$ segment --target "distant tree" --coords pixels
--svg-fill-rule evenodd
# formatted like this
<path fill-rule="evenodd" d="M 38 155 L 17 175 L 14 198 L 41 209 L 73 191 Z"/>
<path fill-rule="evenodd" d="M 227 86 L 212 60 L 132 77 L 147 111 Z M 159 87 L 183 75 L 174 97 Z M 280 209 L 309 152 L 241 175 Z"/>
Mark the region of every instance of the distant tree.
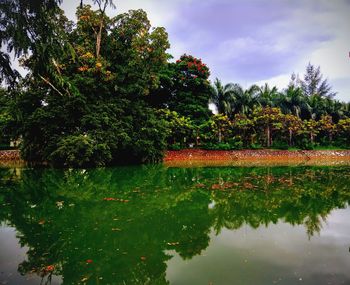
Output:
<path fill-rule="evenodd" d="M 298 117 L 294 115 L 288 114 L 283 117 L 283 132 L 287 132 L 287 134 L 289 146 L 292 146 L 293 144 L 293 139 L 296 134 L 301 131 L 303 124 L 302 120 Z"/>
<path fill-rule="evenodd" d="M 194 129 L 193 122 L 187 117 L 180 116 L 179 114 L 174 111 L 171 111 L 167 109 L 161 109 L 156 112 L 162 120 L 163 119 L 166 123 L 165 122 L 166 129 L 168 148 L 170 148 L 174 145 L 178 145 L 181 147 L 185 147 L 194 140 Z"/>
<path fill-rule="evenodd" d="M 234 85 L 232 83 L 226 84 L 224 87 L 221 82 L 217 77 L 212 85 L 211 102 L 214 103 L 217 108 L 219 114 L 222 114 L 231 117 L 233 112 L 232 108 L 234 107 L 234 103 L 235 99 L 233 92 Z"/>
<path fill-rule="evenodd" d="M 323 76 L 321 72 L 320 67 L 316 67 L 310 63 L 309 63 L 307 67 L 306 68 L 306 72 L 302 81 L 301 79 L 301 85 L 304 95 L 308 96 L 312 96 L 316 95 L 322 98 L 333 98 L 336 94 L 336 93 L 332 91 L 332 88 L 326 79 L 323 80 Z"/>
<path fill-rule="evenodd" d="M 265 133 L 265 137 L 266 145 L 267 147 L 271 147 L 273 143 L 273 133 L 274 131 L 282 129 L 283 125 L 283 114 L 282 114 L 280 109 L 278 108 L 273 108 L 269 107 L 263 108 L 259 107 L 254 110 L 252 114 L 252 119 L 254 120 L 256 128 L 261 128 L 263 129 Z"/>
<path fill-rule="evenodd" d="M 258 100 L 258 96 L 259 88 L 257 85 L 253 85 L 247 89 L 245 90 L 238 84 L 234 84 L 233 87 L 232 92 L 234 97 L 234 101 L 232 109 L 235 114 L 240 113 L 246 115 L 250 114 L 255 107 L 260 105 Z"/>
<path fill-rule="evenodd" d="M 311 117 L 312 109 L 309 103 L 308 99 L 303 93 L 301 88 L 294 85 L 289 85 L 289 87 L 279 94 L 276 105 L 281 109 L 283 113 L 288 114 L 293 114 L 299 118 L 306 119 Z"/>
<path fill-rule="evenodd" d="M 235 137 L 235 138 L 242 141 L 244 146 L 246 147 L 250 147 L 251 145 L 255 143 L 256 133 L 254 128 L 255 124 L 254 119 L 249 118 L 245 115 L 241 114 L 235 114 L 233 121 L 233 133 Z"/>
<path fill-rule="evenodd" d="M 258 88 L 257 97 L 257 99 L 259 103 L 262 107 L 272 107 L 276 106 L 277 103 L 278 93 L 279 95 L 277 87 L 275 86 L 271 88 L 270 87 L 266 82 L 265 85 L 261 87 Z"/>
<path fill-rule="evenodd" d="M 175 111 L 182 116 L 189 117 L 198 125 L 209 119 L 211 112 L 209 109 L 209 103 L 211 96 L 211 87 L 209 81 L 210 70 L 201 60 L 190 55 L 186 55 L 186 54 L 169 67 L 173 69 L 173 74 L 172 85 L 173 83 L 172 91 L 167 100 L 166 105 L 170 110 Z"/>

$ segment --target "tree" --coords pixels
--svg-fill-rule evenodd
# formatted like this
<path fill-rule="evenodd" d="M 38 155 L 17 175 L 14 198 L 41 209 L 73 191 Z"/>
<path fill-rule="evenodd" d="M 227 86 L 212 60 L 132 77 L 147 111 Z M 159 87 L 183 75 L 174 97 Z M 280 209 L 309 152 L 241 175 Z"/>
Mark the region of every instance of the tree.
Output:
<path fill-rule="evenodd" d="M 31 68 L 31 72 L 54 85 L 47 77 L 57 67 L 56 60 L 61 54 L 69 51 L 69 45 L 64 44 L 68 32 L 71 27 L 71 23 L 66 20 L 61 9 L 59 7 L 62 1 L 58 0 L 28 1 L 24 0 L 3 0 L 0 4 L 0 35 L 2 40 L 1 45 L 2 50 L 7 50 L 0 53 L 0 78 L 6 80 L 12 87 L 20 76 L 18 72 L 11 67 L 10 58 L 9 54 L 13 53 L 17 59 L 23 56 L 30 56 L 31 60 L 27 63 Z"/>
<path fill-rule="evenodd" d="M 258 87 L 257 98 L 257 100 L 262 107 L 274 107 L 276 104 L 277 98 L 279 93 L 277 87 L 275 86 L 271 88 L 270 87 L 266 82 L 265 85 L 261 87 Z"/>
<path fill-rule="evenodd" d="M 253 144 L 255 143 L 256 133 L 254 127 L 254 120 L 250 118 L 249 119 L 246 115 L 240 114 L 235 114 L 233 121 L 233 133 L 234 135 L 237 140 L 241 140 L 243 142 L 244 146 L 249 147 Z"/>
<path fill-rule="evenodd" d="M 11 120 L 11 116 L 9 112 L 8 103 L 7 92 L 2 88 L 0 88 L 0 145 L 4 143 L 8 143 L 9 142 L 9 138 L 8 134 L 6 130 L 6 126 L 8 125 L 9 120 Z"/>
<path fill-rule="evenodd" d="M 329 84 L 327 79 L 323 80 L 323 76 L 321 73 L 320 66 L 316 67 L 310 63 L 309 63 L 307 67 L 306 68 L 306 72 L 304 76 L 304 80 L 301 81 L 301 85 L 303 92 L 306 96 L 312 96 L 316 95 L 322 98 L 333 98 L 336 94 L 336 93 L 332 91 L 332 87 Z"/>
<path fill-rule="evenodd" d="M 211 124 L 211 128 L 213 132 L 217 138 L 218 143 L 220 143 L 224 141 L 226 141 L 231 137 L 232 129 L 232 124 L 230 120 L 229 120 L 227 116 L 220 114 L 213 116 Z"/>
<path fill-rule="evenodd" d="M 259 107 L 253 111 L 252 117 L 257 127 L 261 127 L 265 130 L 266 140 L 266 145 L 267 147 L 271 147 L 273 143 L 273 132 L 282 128 L 283 116 L 279 108 L 273 108 L 269 107 L 263 108 Z"/>
<path fill-rule="evenodd" d="M 311 117 L 312 108 L 309 104 L 308 99 L 307 97 L 303 95 L 302 89 L 299 87 L 295 87 L 294 85 L 290 85 L 284 92 L 280 94 L 277 100 L 277 106 L 281 108 L 282 112 L 286 114 L 292 114 L 300 118 L 306 119 Z"/>
<path fill-rule="evenodd" d="M 302 130 L 303 124 L 302 120 L 298 117 L 294 115 L 288 114 L 284 116 L 283 121 L 283 130 L 288 132 L 288 138 L 289 146 L 292 146 L 293 144 L 293 137 L 297 134 Z"/>
<path fill-rule="evenodd" d="M 208 79 L 210 74 L 209 69 L 201 60 L 190 55 L 185 54 L 174 64 L 168 66 L 173 69 L 173 90 L 168 99 L 166 104 L 170 110 L 174 111 L 183 116 L 190 117 L 198 126 L 205 121 L 209 119 L 211 112 L 208 106 L 211 95 L 211 87 Z"/>
<path fill-rule="evenodd" d="M 166 31 L 162 28 L 152 29 L 145 11 L 138 10 L 120 15 L 113 19 L 104 16 L 100 51 L 97 57 L 95 32 L 100 24 L 101 11 L 92 11 L 89 5 L 77 9 L 78 22 L 75 28 L 67 32 L 63 45 L 71 47 L 72 53 L 62 53 L 55 60 L 56 67 L 44 77 L 33 71 L 32 56 L 23 63 L 31 72 L 24 81 L 24 87 L 18 95 L 16 106 L 20 113 L 21 123 L 20 133 L 23 135 L 22 154 L 27 161 L 45 161 L 57 165 L 69 167 L 100 166 L 115 163 L 135 162 L 139 163 L 161 161 L 166 144 L 165 139 L 166 133 L 163 121 L 157 119 L 155 110 L 148 104 L 146 97 L 159 86 L 159 70 L 165 67 L 168 56 L 166 51 L 169 46 Z M 65 26 L 64 17 L 56 19 L 62 21 L 61 25 Z"/>
<path fill-rule="evenodd" d="M 246 115 L 247 115 L 252 112 L 253 108 L 259 105 L 259 103 L 257 99 L 257 95 L 259 88 L 258 86 L 254 85 L 245 90 L 238 84 L 234 84 L 232 90 L 232 91 L 234 98 L 234 104 L 231 108 L 235 114 L 240 113 Z"/>
<path fill-rule="evenodd" d="M 332 144 L 334 133 L 335 135 L 336 128 L 335 124 L 334 124 L 331 116 L 329 115 L 325 115 L 327 116 L 322 116 L 318 123 L 319 125 L 319 129 L 321 134 L 323 134 L 323 138 L 328 137 L 328 141 L 327 144 Z"/>
<path fill-rule="evenodd" d="M 179 114 L 174 111 L 171 111 L 167 109 L 161 109 L 156 113 L 166 122 L 167 136 L 168 148 L 178 144 L 185 147 L 187 146 L 187 144 L 194 140 L 194 127 L 192 121 L 187 117 L 179 116 Z"/>
<path fill-rule="evenodd" d="M 311 120 L 304 120 L 303 128 L 301 132 L 309 136 L 310 144 L 314 146 L 315 140 L 319 132 L 319 125 L 317 121 L 313 119 L 309 119 Z"/>
<path fill-rule="evenodd" d="M 105 15 L 105 11 L 108 5 L 109 5 L 114 8 L 115 8 L 115 5 L 113 4 L 113 0 L 93 0 L 94 3 L 98 5 L 100 17 L 98 25 L 98 29 L 94 31 L 96 36 L 96 58 L 99 58 L 100 54 L 102 37 L 102 34 L 105 23 L 104 19 L 106 18 Z"/>
<path fill-rule="evenodd" d="M 233 112 L 232 107 L 234 106 L 234 102 L 235 98 L 233 92 L 234 85 L 230 83 L 223 86 L 221 82 L 217 77 L 212 87 L 211 99 L 212 103 L 214 103 L 217 108 L 219 114 L 222 114 L 231 117 Z"/>
<path fill-rule="evenodd" d="M 345 118 L 347 119 L 341 119 L 336 126 L 336 131 L 338 135 L 338 139 L 340 140 L 340 145 L 344 147 L 344 146 L 349 147 L 350 139 L 350 118 Z"/>

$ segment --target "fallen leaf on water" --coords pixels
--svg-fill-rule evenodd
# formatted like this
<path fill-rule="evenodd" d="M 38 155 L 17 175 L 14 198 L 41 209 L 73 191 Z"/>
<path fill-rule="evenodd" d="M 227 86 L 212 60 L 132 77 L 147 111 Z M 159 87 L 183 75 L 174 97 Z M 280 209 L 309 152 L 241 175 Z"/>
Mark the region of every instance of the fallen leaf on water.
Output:
<path fill-rule="evenodd" d="M 114 201 L 117 199 L 109 197 L 107 198 L 103 198 L 104 201 Z"/>
<path fill-rule="evenodd" d="M 37 223 L 40 225 L 41 225 L 45 224 L 45 220 L 41 220 Z"/>
<path fill-rule="evenodd" d="M 168 242 L 167 245 L 173 246 L 181 244 L 178 242 Z"/>
<path fill-rule="evenodd" d="M 243 184 L 244 188 L 249 189 L 258 188 L 251 183 L 247 182 L 246 182 Z"/>
<path fill-rule="evenodd" d="M 213 184 L 211 187 L 212 190 L 218 190 L 222 189 L 221 185 L 217 184 Z"/>
<path fill-rule="evenodd" d="M 123 203 L 127 203 L 130 201 L 128 200 L 120 199 L 116 198 L 108 197 L 107 198 L 103 198 L 104 201 L 118 201 Z"/>

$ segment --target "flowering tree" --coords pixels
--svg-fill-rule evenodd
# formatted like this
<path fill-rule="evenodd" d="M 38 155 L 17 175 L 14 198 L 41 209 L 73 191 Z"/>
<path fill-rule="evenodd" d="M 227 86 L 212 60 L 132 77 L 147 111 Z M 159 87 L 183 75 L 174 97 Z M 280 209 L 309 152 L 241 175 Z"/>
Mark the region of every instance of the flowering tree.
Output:
<path fill-rule="evenodd" d="M 294 115 L 288 114 L 284 116 L 283 121 L 283 130 L 288 133 L 289 146 L 292 146 L 293 144 L 293 137 L 302 129 L 303 123 L 301 119 Z"/>
<path fill-rule="evenodd" d="M 253 112 L 252 117 L 255 123 L 255 126 L 259 128 L 263 128 L 265 131 L 266 142 L 266 146 L 269 147 L 272 145 L 273 141 L 273 131 L 279 130 L 282 128 L 283 116 L 280 109 L 278 108 L 273 108 L 269 107 L 263 108 L 259 107 L 261 108 L 256 108 Z"/>
<path fill-rule="evenodd" d="M 173 84 L 172 91 L 166 104 L 170 109 L 184 116 L 188 116 L 198 125 L 209 119 L 211 113 L 208 106 L 211 95 L 211 87 L 208 79 L 210 74 L 209 69 L 201 60 L 190 55 L 183 55 L 180 59 L 170 66 L 173 70 L 172 83 Z"/>

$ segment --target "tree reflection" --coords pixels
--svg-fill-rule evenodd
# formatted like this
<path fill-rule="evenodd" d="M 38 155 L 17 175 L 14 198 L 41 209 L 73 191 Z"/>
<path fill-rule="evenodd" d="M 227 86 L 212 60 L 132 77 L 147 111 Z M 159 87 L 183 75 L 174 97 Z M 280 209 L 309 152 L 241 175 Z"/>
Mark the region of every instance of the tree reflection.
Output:
<path fill-rule="evenodd" d="M 167 168 L 159 166 L 87 170 L 23 170 L 18 176 L 14 170 L 0 169 L 0 200 L 1 204 L 0 219 L 17 228 L 20 244 L 28 246 L 27 259 L 20 264 L 18 269 L 22 274 L 35 273 L 43 277 L 44 282 L 50 283 L 52 274 L 62 276 L 63 284 L 109 284 L 168 284 L 165 274 L 168 260 L 172 257 L 171 252 L 175 251 L 184 259 L 190 259 L 208 247 L 212 228 L 218 235 L 223 228 L 234 230 L 246 225 L 256 228 L 281 221 L 294 225 L 305 225 L 308 237 L 320 232 L 323 221 L 333 209 L 346 207 L 350 198 L 349 186 L 350 176 L 347 167 L 326 168 Z"/>

